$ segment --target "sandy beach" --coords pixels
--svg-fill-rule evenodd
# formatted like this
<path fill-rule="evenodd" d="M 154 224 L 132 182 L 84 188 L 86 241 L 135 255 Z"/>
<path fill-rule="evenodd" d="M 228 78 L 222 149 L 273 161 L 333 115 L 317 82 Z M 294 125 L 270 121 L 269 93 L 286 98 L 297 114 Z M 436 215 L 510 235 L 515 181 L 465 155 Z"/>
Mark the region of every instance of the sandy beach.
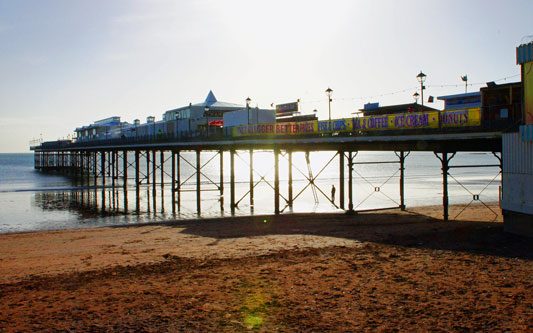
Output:
<path fill-rule="evenodd" d="M 198 221 L 178 221 L 151 225 L 20 233 L 0 235 L 0 331 L 66 330 L 75 331 L 244 331 L 248 330 L 271 331 L 392 331 L 491 331 L 496 330 L 533 331 L 533 240 L 503 233 L 502 215 L 496 216 L 481 204 L 464 210 L 455 221 L 442 221 L 442 207 L 427 207 L 356 214 L 308 214 L 223 218 Z M 451 207 L 450 216 L 455 217 L 464 207 Z M 493 211 L 500 213 L 497 205 L 489 205 Z"/>

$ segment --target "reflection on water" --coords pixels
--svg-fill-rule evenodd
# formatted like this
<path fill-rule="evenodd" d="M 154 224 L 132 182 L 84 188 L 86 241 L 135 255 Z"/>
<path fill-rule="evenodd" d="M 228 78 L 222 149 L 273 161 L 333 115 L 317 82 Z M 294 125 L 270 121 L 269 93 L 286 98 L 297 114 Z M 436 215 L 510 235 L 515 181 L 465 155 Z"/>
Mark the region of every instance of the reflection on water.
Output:
<path fill-rule="evenodd" d="M 33 199 L 35 206 L 40 208 L 45 211 L 55 210 L 60 211 L 68 211 L 77 214 L 84 219 L 114 215 L 120 215 L 128 212 L 120 209 L 117 199 L 119 195 L 116 190 L 100 189 L 92 190 L 78 190 L 51 192 L 36 192 Z M 113 200 L 105 199 L 109 197 Z"/>

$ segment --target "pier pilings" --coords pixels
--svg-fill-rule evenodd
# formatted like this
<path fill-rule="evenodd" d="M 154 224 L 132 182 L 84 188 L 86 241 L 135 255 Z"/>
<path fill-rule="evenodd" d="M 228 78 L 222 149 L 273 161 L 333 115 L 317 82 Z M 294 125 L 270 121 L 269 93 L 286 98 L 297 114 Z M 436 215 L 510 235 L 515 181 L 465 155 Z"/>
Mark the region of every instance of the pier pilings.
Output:
<path fill-rule="evenodd" d="M 138 214 L 143 210 L 140 206 L 141 197 L 152 198 L 152 205 L 148 204 L 148 210 L 164 210 L 164 191 L 169 188 L 173 215 L 182 212 L 183 192 L 194 192 L 197 216 L 202 216 L 203 193 L 216 190 L 222 214 L 225 208 L 225 196 L 229 195 L 230 214 L 234 215 L 243 199 L 248 196 L 250 214 L 254 214 L 257 206 L 257 185 L 262 182 L 271 188 L 273 195 L 273 214 L 280 214 L 287 210 L 292 210 L 304 191 L 311 190 L 316 201 L 325 199 L 332 207 L 350 213 L 362 212 L 360 208 L 365 199 L 356 203 L 354 192 L 363 190 L 359 187 L 355 188 L 355 178 L 374 187 L 372 192 L 366 196 L 385 194 L 395 205 L 376 209 L 406 209 L 405 198 L 405 162 L 410 152 L 402 149 L 394 151 L 398 159 L 389 161 L 357 161 L 359 150 L 357 146 L 344 146 L 338 149 L 299 149 L 295 146 L 287 147 L 255 148 L 251 147 L 211 146 L 182 149 L 178 147 L 148 146 L 130 147 L 96 147 L 38 150 L 34 151 L 34 165 L 37 170 L 60 172 L 79 179 L 87 186 L 113 191 L 110 199 L 114 207 L 118 207 L 117 189 L 121 188 L 124 194 L 123 209 L 128 211 L 128 192 L 134 190 L 136 199 L 135 210 Z M 397 170 L 387 181 L 398 178 L 398 198 L 396 199 L 384 192 L 384 184 L 373 184 L 359 168 L 364 165 L 371 165 L 377 167 L 381 164 L 398 164 Z M 451 169 L 462 166 L 450 166 L 450 161 L 454 158 L 456 151 L 436 151 L 434 153 L 441 163 L 443 220 L 449 220 L 449 202 L 448 183 Z M 327 189 L 320 188 L 317 179 L 330 164 L 334 165 L 338 163 L 338 180 L 333 185 L 331 197 Z M 247 193 L 240 198 L 236 186 L 236 157 L 247 164 L 248 180 Z M 265 161 L 263 156 L 260 164 L 256 164 L 257 152 L 270 154 L 273 165 L 273 179 L 257 173 L 256 167 Z M 317 174 L 311 171 L 313 153 L 319 151 L 329 151 L 334 155 Z M 307 161 L 308 173 L 303 172 L 296 167 L 293 160 L 295 153 L 303 154 Z M 304 179 L 297 182 L 304 185 L 302 189 L 295 191 L 294 171 L 301 173 Z M 218 180 L 209 178 L 204 168 L 208 165 L 211 170 L 218 169 Z M 229 154 L 229 182 L 226 178 L 224 160 L 225 154 Z M 283 173 L 286 178 L 280 179 L 280 159 L 283 164 L 287 163 L 287 169 Z M 462 167 L 493 167 L 497 165 L 474 165 Z M 479 201 L 479 194 L 473 194 L 473 201 Z M 228 181 L 229 191 L 224 191 Z M 160 205 L 156 204 L 157 199 L 161 200 Z M 281 188 L 282 181 L 287 187 Z M 102 202 L 107 202 L 103 194 Z M 244 178 L 239 173 L 239 180 Z M 130 188 L 130 181 L 135 185 Z M 334 188 L 338 183 L 338 191 Z"/>

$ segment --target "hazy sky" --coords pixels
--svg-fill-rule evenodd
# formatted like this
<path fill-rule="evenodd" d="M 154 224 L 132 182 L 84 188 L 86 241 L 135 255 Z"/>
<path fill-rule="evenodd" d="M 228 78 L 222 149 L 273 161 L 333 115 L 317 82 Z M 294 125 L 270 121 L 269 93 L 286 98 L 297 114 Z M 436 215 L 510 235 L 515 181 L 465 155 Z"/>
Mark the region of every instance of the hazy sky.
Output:
<path fill-rule="evenodd" d="M 471 83 L 481 83 L 511 77 L 507 82 L 520 80 L 514 52 L 524 36 L 533 34 L 531 19 L 533 1 L 437 1 L 275 1 L 158 1 L 64 0 L 50 1 L 0 0 L 0 152 L 27 152 L 30 140 L 42 135 L 45 140 L 55 140 L 71 134 L 75 128 L 109 116 L 120 116 L 127 122 L 153 115 L 159 120 L 164 111 L 204 100 L 211 88 L 219 101 L 244 104 L 246 97 L 251 97 L 253 106 L 268 107 L 272 103 L 290 102 L 300 98 L 302 113 L 311 113 L 316 107 L 320 118 L 327 118 L 327 98 L 324 92 L 328 86 L 333 89 L 332 118 L 346 117 L 370 101 L 383 104 L 410 103 L 417 86 L 416 76 L 420 70 L 427 74 L 425 97 L 465 92 L 459 76 L 467 74 Z M 469 91 L 479 90 L 481 84 L 470 86 Z M 440 108 L 442 103 L 428 104 Z"/>

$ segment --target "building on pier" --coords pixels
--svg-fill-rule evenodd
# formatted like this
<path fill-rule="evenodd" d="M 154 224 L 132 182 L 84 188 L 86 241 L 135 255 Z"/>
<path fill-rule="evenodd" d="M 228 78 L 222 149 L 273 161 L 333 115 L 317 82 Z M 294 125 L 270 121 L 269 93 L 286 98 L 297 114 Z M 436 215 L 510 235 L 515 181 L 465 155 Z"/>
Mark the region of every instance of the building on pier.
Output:
<path fill-rule="evenodd" d="M 125 127 L 129 124 L 126 122 L 121 122 L 121 118 L 118 116 L 113 116 L 100 120 L 96 121 L 92 124 L 87 126 L 80 127 L 75 129 L 76 137 L 76 141 L 80 142 L 96 140 L 109 139 L 114 138 L 114 136 L 119 136 L 120 128 Z"/>
<path fill-rule="evenodd" d="M 480 91 L 476 92 L 458 94 L 442 96 L 438 96 L 437 99 L 444 101 L 444 111 L 460 110 L 467 109 L 465 110 L 472 109 L 477 109 L 481 108 L 481 92 Z"/>
<path fill-rule="evenodd" d="M 248 105 L 243 105 L 218 101 L 211 90 L 203 102 L 194 104 L 166 111 L 163 115 L 161 120 L 156 120 L 155 116 L 148 116 L 145 123 L 141 123 L 137 118 L 133 123 L 121 122 L 120 117 L 115 116 L 96 121 L 92 124 L 75 129 L 76 137 L 76 142 L 84 142 L 119 139 L 150 140 L 159 138 L 166 139 L 180 139 L 196 137 L 214 137 L 223 135 L 223 127 L 228 128 L 231 133 L 231 127 L 250 124 L 267 123 L 275 122 L 275 111 L 268 109 L 253 108 Z"/>
<path fill-rule="evenodd" d="M 509 125 L 515 124 L 514 125 L 516 131 L 517 125 L 522 122 L 522 82 L 517 82 L 502 84 L 497 84 L 493 82 L 488 82 L 486 87 L 480 88 L 482 107 L 482 114 L 484 119 L 487 123 L 496 124 L 500 123 L 503 124 L 509 123 Z"/>
<path fill-rule="evenodd" d="M 502 146 L 503 165 L 501 206 L 504 219 L 504 228 L 508 232 L 533 236 L 533 41 L 527 44 L 520 45 L 517 49 L 517 64 L 521 65 L 522 84 L 518 92 L 514 84 L 499 86 L 501 90 L 498 96 L 513 105 L 518 95 L 518 100 L 522 101 L 520 109 L 523 122 L 518 131 L 503 133 Z"/>
<path fill-rule="evenodd" d="M 438 111 L 437 109 L 416 103 L 404 104 L 384 106 L 380 106 L 379 103 L 368 103 L 364 105 L 363 109 L 358 110 L 363 113 L 363 116 L 372 116 L 383 115 L 404 113 L 413 112 L 419 112 Z"/>
<path fill-rule="evenodd" d="M 202 102 L 166 111 L 163 116 L 163 121 L 167 122 L 167 133 L 175 133 L 175 137 L 216 136 L 222 134 L 222 127 L 228 127 L 254 123 L 270 122 L 269 111 L 264 109 L 252 108 L 248 105 L 243 105 L 218 101 L 212 91 L 209 91 L 206 99 Z"/>

